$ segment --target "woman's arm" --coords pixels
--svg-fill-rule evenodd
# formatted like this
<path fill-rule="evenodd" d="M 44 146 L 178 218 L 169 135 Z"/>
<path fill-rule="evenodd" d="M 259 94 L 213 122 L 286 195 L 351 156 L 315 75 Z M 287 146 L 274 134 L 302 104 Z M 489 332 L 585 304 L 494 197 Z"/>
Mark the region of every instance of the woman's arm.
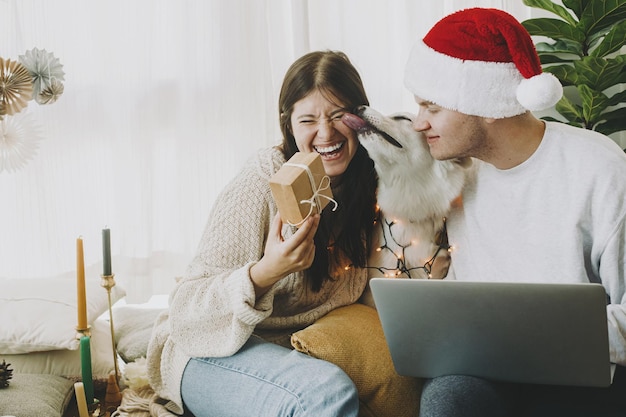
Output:
<path fill-rule="evenodd" d="M 191 356 L 226 356 L 235 353 L 247 340 L 257 324 L 272 313 L 272 298 L 270 294 L 257 304 L 255 290 L 250 277 L 250 268 L 262 258 L 271 220 L 276 212 L 268 182 L 273 170 L 270 155 L 261 154 L 258 158 L 251 160 L 243 169 L 225 188 L 218 197 L 211 212 L 195 256 L 188 268 L 186 274 L 170 296 L 169 322 L 172 339 Z M 274 152 L 274 160 L 278 158 Z"/>

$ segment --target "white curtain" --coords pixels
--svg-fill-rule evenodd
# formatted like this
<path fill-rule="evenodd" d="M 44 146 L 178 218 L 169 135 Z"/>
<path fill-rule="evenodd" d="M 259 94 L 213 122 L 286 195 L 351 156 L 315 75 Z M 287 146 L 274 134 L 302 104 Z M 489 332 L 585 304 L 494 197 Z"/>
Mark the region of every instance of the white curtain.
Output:
<path fill-rule="evenodd" d="M 101 228 L 110 227 L 115 280 L 127 290 L 129 302 L 145 302 L 151 295 L 168 293 L 194 253 L 210 209 L 219 192 L 257 148 L 278 143 L 277 97 L 284 72 L 293 60 L 312 49 L 344 50 L 362 74 L 372 106 L 384 112 L 415 111 L 413 100 L 402 84 L 404 65 L 412 44 L 439 18 L 458 9 L 475 6 L 503 8 L 524 21 L 533 12 L 518 0 L 389 0 L 144 0 L 99 2 L 79 0 L 0 0 L 0 57 L 14 60 L 34 47 L 53 53 L 63 65 L 66 91 L 57 102 L 48 106 L 30 102 L 26 110 L 40 127 L 43 139 L 35 156 L 21 170 L 0 172 L 0 277 L 32 278 L 60 275 L 75 270 L 75 238 L 83 236 L 88 279 L 100 279 L 102 261 Z"/>

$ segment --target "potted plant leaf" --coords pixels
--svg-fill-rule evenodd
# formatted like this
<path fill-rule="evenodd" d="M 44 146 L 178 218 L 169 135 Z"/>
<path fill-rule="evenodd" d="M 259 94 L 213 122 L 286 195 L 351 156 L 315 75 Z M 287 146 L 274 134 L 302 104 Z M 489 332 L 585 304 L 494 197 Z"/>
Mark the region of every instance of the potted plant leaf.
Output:
<path fill-rule="evenodd" d="M 563 5 L 547 0 L 523 0 L 524 5 L 542 9 L 554 14 L 557 18 L 534 18 L 521 22 L 532 36 L 545 37 L 553 41 L 535 43 L 544 70 L 555 75 L 564 87 L 565 95 L 556 105 L 555 109 L 569 124 L 597 131 L 607 135 L 626 130 L 626 92 L 624 88 L 626 81 L 626 56 L 622 49 L 626 43 L 626 0 L 562 0 Z M 564 121 L 549 117 L 543 117 L 547 120 Z"/>

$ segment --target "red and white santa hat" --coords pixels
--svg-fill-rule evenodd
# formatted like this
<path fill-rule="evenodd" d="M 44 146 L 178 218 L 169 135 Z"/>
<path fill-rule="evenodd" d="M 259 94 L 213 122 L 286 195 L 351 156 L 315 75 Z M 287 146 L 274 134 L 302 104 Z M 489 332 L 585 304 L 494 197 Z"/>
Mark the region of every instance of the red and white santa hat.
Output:
<path fill-rule="evenodd" d="M 529 111 L 544 110 L 556 104 L 563 94 L 563 89 L 558 79 L 551 74 L 542 72 L 540 61 L 529 33 L 512 15 L 497 9 L 487 8 L 471 8 L 456 12 L 440 20 L 412 49 L 405 72 L 405 85 L 415 96 L 446 108 L 466 114 L 492 118 L 510 117 Z"/>

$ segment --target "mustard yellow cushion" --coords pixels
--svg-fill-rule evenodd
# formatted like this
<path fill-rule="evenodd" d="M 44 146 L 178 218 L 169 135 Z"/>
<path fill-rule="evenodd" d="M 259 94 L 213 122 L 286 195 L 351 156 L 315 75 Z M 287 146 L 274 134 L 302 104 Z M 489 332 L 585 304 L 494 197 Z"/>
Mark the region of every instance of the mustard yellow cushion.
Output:
<path fill-rule="evenodd" d="M 363 417 L 406 417 L 418 415 L 421 390 L 421 380 L 398 375 L 395 371 L 376 309 L 360 304 L 354 304 L 334 310 L 310 326 L 293 334 L 291 338 L 291 344 L 295 349 L 308 355 L 334 363 L 343 369 L 353 380 L 358 390 L 361 406 L 359 415 Z"/>

